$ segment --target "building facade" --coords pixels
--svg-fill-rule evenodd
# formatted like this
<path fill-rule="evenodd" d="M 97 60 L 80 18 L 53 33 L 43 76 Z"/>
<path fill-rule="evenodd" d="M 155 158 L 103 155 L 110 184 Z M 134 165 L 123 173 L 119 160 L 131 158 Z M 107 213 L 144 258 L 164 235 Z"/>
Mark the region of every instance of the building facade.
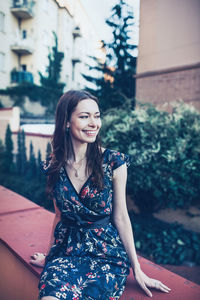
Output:
<path fill-rule="evenodd" d="M 9 0 L 5 1 L 0 1 L 0 90 L 24 82 L 33 82 L 39 85 L 40 81 L 39 71 L 45 75 L 48 64 L 48 56 L 50 51 L 55 44 L 55 38 L 53 33 L 55 33 L 58 39 L 58 50 L 64 53 L 64 58 L 62 62 L 62 68 L 60 81 L 66 84 L 65 89 L 79 89 L 84 88 L 86 84 L 85 80 L 81 74 L 87 74 L 88 70 L 86 65 L 90 63 L 90 56 L 94 56 L 98 58 L 102 58 L 102 53 L 100 49 L 101 44 L 87 14 L 82 5 L 80 0 Z M 38 102 L 31 102 L 27 97 L 22 109 L 18 107 L 13 107 L 13 102 L 11 97 L 1 95 L 0 100 L 4 107 L 0 109 L 0 139 L 4 144 L 7 125 L 10 124 L 14 146 L 13 154 L 17 154 L 17 134 L 21 129 L 20 112 L 25 111 L 33 116 L 31 122 L 39 122 L 36 117 L 40 117 L 40 123 L 44 123 L 44 118 L 45 108 Z M 25 131 L 26 137 L 26 142 L 27 156 L 29 156 L 30 142 L 32 142 L 36 156 L 39 149 L 44 160 L 47 144 L 51 138 L 52 134 L 44 133 L 41 130 L 37 133 Z"/>
<path fill-rule="evenodd" d="M 140 0 L 140 20 L 139 43 L 139 53 L 137 63 L 136 88 L 136 99 L 143 102 L 151 102 L 159 106 L 168 103 L 170 108 L 170 102 L 180 100 L 190 103 L 200 110 L 200 36 L 199 32 L 200 24 L 200 0 L 147 0 Z"/>
<path fill-rule="evenodd" d="M 53 32 L 55 32 L 58 38 L 58 49 L 64 53 L 64 58 L 62 64 L 62 71 L 60 81 L 66 83 L 66 89 L 77 88 L 83 88 L 86 83 L 80 73 L 87 73 L 86 63 L 88 62 L 88 55 L 97 56 L 99 52 L 99 39 L 86 13 L 79 0 L 68 1 L 48 0 L 10 0 L 6 1 L 0 1 L 0 88 L 5 88 L 13 84 L 17 84 L 25 81 L 30 82 L 39 83 L 39 72 L 45 75 L 48 64 L 48 56 L 50 49 L 54 46 L 55 42 Z"/>

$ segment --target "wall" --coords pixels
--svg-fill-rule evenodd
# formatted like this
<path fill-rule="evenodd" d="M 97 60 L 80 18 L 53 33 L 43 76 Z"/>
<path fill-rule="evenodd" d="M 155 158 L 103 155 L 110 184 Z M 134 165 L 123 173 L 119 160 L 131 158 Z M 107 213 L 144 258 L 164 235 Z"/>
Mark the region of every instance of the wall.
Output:
<path fill-rule="evenodd" d="M 0 108 L 0 138 L 2 141 L 4 145 L 5 141 L 5 138 L 6 130 L 9 123 L 12 132 L 13 150 L 13 154 L 17 154 L 17 136 L 18 132 L 20 129 L 20 111 L 19 107 L 14 107 L 10 108 Z M 39 149 L 41 152 L 41 156 L 42 160 L 44 160 L 46 156 L 46 152 L 48 141 L 49 143 L 51 139 L 51 135 L 47 134 L 31 133 L 26 132 L 25 143 L 26 141 L 26 150 L 27 158 L 29 158 L 30 146 L 30 142 L 32 142 L 34 150 L 35 156 L 37 157 Z"/>
<path fill-rule="evenodd" d="M 136 85 L 136 98 L 141 101 L 146 102 L 151 102 L 161 104 L 179 99 L 182 99 L 187 102 L 193 104 L 200 110 L 200 69 L 200 33 L 199 35 L 200 21 L 199 15 L 200 9 L 200 0 L 167 0 L 147 0 L 149 1 L 140 0 L 140 20 L 139 43 L 139 52 L 137 64 Z"/>

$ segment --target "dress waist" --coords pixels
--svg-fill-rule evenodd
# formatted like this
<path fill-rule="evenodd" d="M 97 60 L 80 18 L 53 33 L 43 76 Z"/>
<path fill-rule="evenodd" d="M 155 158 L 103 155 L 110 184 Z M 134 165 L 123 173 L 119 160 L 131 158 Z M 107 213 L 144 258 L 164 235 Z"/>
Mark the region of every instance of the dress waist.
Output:
<path fill-rule="evenodd" d="M 89 219 L 91 220 L 86 220 L 81 218 L 81 216 L 77 215 L 73 216 L 62 217 L 61 220 L 62 224 L 67 227 L 78 228 L 85 228 L 90 229 L 99 228 L 103 227 L 107 225 L 111 222 L 111 218 L 110 215 L 104 216 L 90 216 Z"/>

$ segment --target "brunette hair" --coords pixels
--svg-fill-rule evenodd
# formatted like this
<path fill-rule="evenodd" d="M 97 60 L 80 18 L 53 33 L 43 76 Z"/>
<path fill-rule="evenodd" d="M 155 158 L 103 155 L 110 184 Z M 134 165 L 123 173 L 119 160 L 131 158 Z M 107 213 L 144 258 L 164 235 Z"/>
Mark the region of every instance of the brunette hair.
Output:
<path fill-rule="evenodd" d="M 52 153 L 50 159 L 46 191 L 48 195 L 52 200 L 53 196 L 53 189 L 59 177 L 59 171 L 64 165 L 71 152 L 74 156 L 74 151 L 70 135 L 67 131 L 67 122 L 70 121 L 71 116 L 79 102 L 85 99 L 93 99 L 98 105 L 98 99 L 94 96 L 88 92 L 83 90 L 78 91 L 76 90 L 70 90 L 62 95 L 57 105 L 55 119 L 55 128 L 52 140 L 51 142 L 52 146 Z M 93 184 L 97 187 L 101 189 L 103 188 L 103 179 L 102 158 L 101 143 L 100 138 L 98 134 L 94 143 L 88 143 L 86 154 L 87 161 L 86 168 L 88 174 L 92 173 Z"/>

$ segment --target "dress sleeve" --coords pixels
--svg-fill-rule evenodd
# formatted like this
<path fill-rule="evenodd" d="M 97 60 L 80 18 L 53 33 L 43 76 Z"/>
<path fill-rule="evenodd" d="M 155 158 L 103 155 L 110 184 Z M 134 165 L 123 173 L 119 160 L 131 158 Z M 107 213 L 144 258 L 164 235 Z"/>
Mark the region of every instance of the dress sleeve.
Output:
<path fill-rule="evenodd" d="M 112 170 L 115 170 L 116 169 L 125 163 L 126 163 L 127 167 L 131 166 L 130 165 L 130 157 L 127 155 L 126 154 L 115 151 L 113 151 L 111 159 L 111 164 Z"/>
<path fill-rule="evenodd" d="M 50 168 L 51 161 L 51 157 L 45 160 L 40 162 L 40 169 L 43 174 L 47 176 L 48 176 L 48 175 Z"/>

